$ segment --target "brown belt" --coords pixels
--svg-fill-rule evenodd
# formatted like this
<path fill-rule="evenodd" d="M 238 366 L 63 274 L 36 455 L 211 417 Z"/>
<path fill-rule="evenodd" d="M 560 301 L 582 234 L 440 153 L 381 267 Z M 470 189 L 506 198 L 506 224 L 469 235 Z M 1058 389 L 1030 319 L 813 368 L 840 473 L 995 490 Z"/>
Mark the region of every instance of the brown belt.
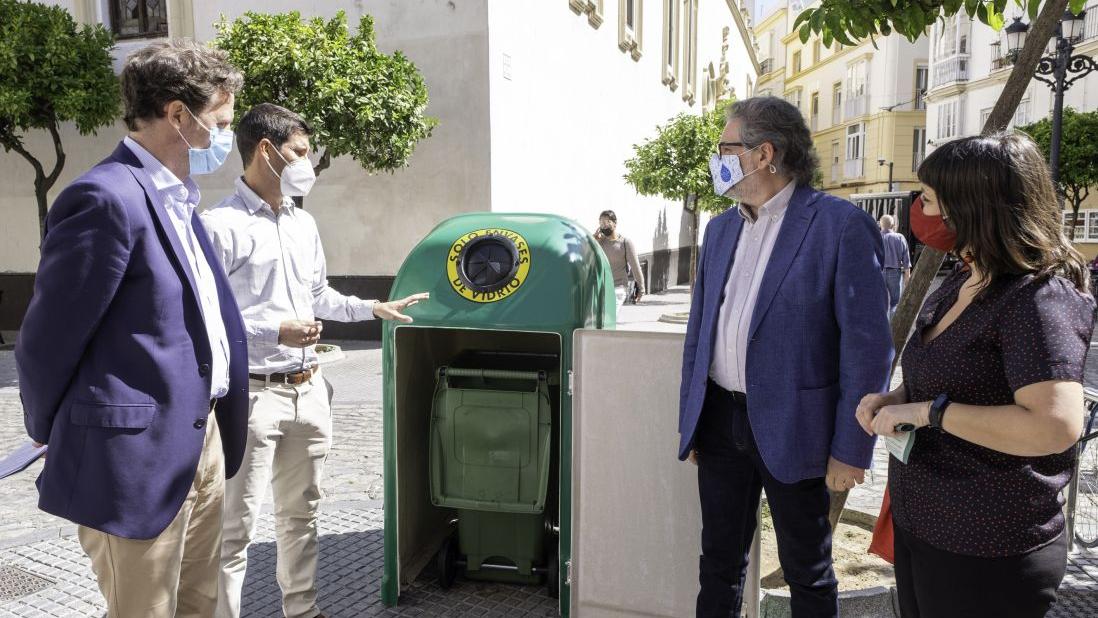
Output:
<path fill-rule="evenodd" d="M 249 374 L 250 379 L 272 384 L 281 384 L 295 386 L 307 382 L 312 378 L 316 371 L 313 367 L 298 372 L 282 373 L 273 373 L 268 375 L 262 374 Z"/>

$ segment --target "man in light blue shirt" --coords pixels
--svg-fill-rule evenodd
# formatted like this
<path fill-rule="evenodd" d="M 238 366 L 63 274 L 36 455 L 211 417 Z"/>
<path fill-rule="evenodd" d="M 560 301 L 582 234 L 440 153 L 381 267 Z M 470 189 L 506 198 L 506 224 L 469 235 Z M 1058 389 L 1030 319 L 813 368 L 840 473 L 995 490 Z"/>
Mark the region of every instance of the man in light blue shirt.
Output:
<path fill-rule="evenodd" d="M 894 314 L 904 287 L 906 287 L 911 271 L 910 251 L 905 237 L 895 231 L 896 222 L 894 217 L 890 215 L 884 215 L 879 222 L 883 237 L 884 251 L 884 274 L 889 296 L 889 315 L 890 321 Z"/>

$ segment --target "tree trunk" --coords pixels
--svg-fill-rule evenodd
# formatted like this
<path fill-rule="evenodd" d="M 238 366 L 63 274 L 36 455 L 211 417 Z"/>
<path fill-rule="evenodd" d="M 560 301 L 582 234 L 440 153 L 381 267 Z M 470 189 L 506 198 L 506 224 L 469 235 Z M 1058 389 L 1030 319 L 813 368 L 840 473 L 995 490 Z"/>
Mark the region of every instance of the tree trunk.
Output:
<path fill-rule="evenodd" d="M 1024 46 L 1015 62 L 1011 73 L 982 130 L 982 136 L 1005 130 L 1013 117 L 1048 43 L 1054 35 L 1057 24 L 1067 8 L 1070 0 L 1049 0 L 1045 4 L 1030 29 Z M 893 363 L 894 372 L 930 286 L 944 259 L 946 254 L 930 247 L 925 247 L 915 265 L 908 284 L 904 289 L 891 323 L 895 355 Z M 832 493 L 832 506 L 829 518 L 834 531 L 848 496 L 848 492 Z"/>

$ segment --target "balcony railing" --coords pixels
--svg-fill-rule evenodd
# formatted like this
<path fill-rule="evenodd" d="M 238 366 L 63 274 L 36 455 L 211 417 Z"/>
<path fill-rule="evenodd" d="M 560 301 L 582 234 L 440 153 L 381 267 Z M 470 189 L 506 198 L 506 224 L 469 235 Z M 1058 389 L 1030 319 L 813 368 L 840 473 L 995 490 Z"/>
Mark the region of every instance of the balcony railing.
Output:
<path fill-rule="evenodd" d="M 764 75 L 768 74 L 774 70 L 774 62 L 772 58 L 768 58 L 760 62 L 760 75 Z"/>
<path fill-rule="evenodd" d="M 964 81 L 968 81 L 968 68 L 969 56 L 966 54 L 958 54 L 935 63 L 933 73 L 933 85 L 936 87 L 951 83 Z"/>
<path fill-rule="evenodd" d="M 864 159 L 856 159 L 854 160 L 846 160 L 844 167 L 844 177 L 850 179 L 863 177 Z"/>
<path fill-rule="evenodd" d="M 844 105 L 844 118 L 849 119 L 864 115 L 868 112 L 868 95 L 863 95 L 855 97 L 847 96 Z"/>

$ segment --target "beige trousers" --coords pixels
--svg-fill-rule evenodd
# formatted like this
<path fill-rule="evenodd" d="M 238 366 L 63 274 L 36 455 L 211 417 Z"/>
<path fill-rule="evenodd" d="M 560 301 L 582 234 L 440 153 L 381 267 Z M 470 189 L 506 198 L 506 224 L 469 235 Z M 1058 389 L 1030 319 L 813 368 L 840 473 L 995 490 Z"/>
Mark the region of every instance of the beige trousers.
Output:
<path fill-rule="evenodd" d="M 77 529 L 80 543 L 89 557 L 101 591 L 107 601 L 109 618 L 138 618 L 209 617 L 213 615 L 217 599 L 217 567 L 221 541 L 222 504 L 224 488 L 224 458 L 215 416 L 212 412 L 208 418 L 204 446 L 192 487 L 174 520 L 157 538 L 148 540 L 126 539 L 81 526 Z"/>
<path fill-rule="evenodd" d="M 321 496 L 319 487 L 325 459 L 331 447 L 331 408 L 327 385 L 318 371 L 309 382 L 298 386 L 270 384 L 254 380 L 250 382 L 249 430 L 243 462 L 238 473 L 226 483 L 217 614 L 218 618 L 237 618 L 240 614 L 241 593 L 247 566 L 247 550 L 252 541 L 268 485 L 273 489 L 277 555 L 276 578 L 282 591 L 284 614 L 290 618 L 311 618 L 318 615 L 316 581 L 318 547 L 317 514 Z"/>

